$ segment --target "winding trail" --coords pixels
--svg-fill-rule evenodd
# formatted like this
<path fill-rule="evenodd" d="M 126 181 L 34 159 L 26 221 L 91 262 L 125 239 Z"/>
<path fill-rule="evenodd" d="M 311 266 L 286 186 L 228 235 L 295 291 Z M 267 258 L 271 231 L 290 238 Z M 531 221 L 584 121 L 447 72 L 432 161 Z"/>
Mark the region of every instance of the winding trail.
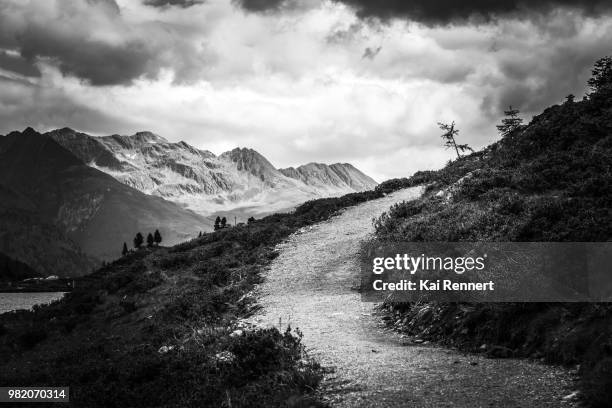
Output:
<path fill-rule="evenodd" d="M 418 187 L 399 191 L 386 197 L 349 208 L 340 215 L 294 234 L 279 247 L 280 255 L 273 261 L 263 284 L 258 289 L 262 311 L 248 320 L 260 326 L 297 326 L 304 334 L 304 341 L 310 353 L 325 366 L 336 368 L 323 380 L 322 395 L 332 406 L 347 407 L 570 407 L 576 403 L 561 398 L 572 391 L 572 377 L 564 370 L 519 359 L 491 359 L 478 355 L 469 355 L 431 345 L 413 345 L 395 333 L 383 328 L 374 314 L 374 304 L 362 302 L 359 293 L 353 289 L 359 285 L 358 253 L 360 242 L 372 233 L 371 220 L 397 202 L 417 198 L 423 191 Z"/>

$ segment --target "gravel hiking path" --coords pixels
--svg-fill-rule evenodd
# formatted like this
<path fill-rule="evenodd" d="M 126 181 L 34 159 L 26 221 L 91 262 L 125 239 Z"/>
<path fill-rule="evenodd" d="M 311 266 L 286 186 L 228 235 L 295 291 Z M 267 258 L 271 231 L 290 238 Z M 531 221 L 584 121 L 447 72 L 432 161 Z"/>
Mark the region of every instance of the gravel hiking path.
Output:
<path fill-rule="evenodd" d="M 323 380 L 321 394 L 334 407 L 567 407 L 578 406 L 571 398 L 563 398 L 574 391 L 572 376 L 564 370 L 520 359 L 490 359 L 480 355 L 467 354 L 428 344 L 414 344 L 396 333 L 385 329 L 375 315 L 374 304 L 362 302 L 360 295 L 355 289 L 359 284 L 358 251 L 362 240 L 372 233 L 372 219 L 388 209 L 393 203 L 417 198 L 423 191 L 418 187 L 399 191 L 391 195 L 350 208 L 329 220 L 297 232 L 278 247 L 280 254 L 272 263 L 257 291 L 263 309 L 248 321 L 257 325 L 299 328 L 304 334 L 303 340 L 309 352 L 325 366 L 335 369 Z"/>

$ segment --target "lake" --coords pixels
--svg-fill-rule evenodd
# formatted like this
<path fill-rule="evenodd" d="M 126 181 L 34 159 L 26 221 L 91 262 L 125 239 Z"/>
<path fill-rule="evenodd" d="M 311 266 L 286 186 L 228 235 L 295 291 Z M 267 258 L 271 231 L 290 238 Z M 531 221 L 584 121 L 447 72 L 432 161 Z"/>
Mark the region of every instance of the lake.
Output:
<path fill-rule="evenodd" d="M 46 304 L 62 298 L 65 292 L 33 292 L 29 293 L 0 293 L 0 314 L 13 310 L 24 309 L 30 309 L 37 304 Z"/>

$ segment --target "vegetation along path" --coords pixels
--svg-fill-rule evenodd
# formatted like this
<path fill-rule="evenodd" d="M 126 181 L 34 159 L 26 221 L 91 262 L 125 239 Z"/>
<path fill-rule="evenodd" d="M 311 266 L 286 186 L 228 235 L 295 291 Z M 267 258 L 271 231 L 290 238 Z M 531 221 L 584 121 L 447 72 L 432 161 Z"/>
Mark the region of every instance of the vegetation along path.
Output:
<path fill-rule="evenodd" d="M 375 315 L 374 304 L 363 302 L 355 289 L 359 284 L 358 252 L 362 241 L 372 232 L 372 218 L 387 210 L 392 203 L 417 198 L 423 189 L 418 187 L 399 191 L 388 196 L 352 207 L 330 220 L 301 230 L 278 247 L 280 255 L 272 262 L 265 281 L 258 289 L 263 309 L 250 320 L 260 326 L 290 325 L 301 330 L 310 353 L 325 366 L 335 368 L 323 382 L 323 395 L 333 406 L 348 407 L 545 407 L 574 406 L 574 401 L 562 397 L 571 393 L 573 379 L 564 370 L 519 359 L 491 359 L 478 355 L 469 355 L 427 344 L 415 344 L 395 333 L 383 329 Z"/>

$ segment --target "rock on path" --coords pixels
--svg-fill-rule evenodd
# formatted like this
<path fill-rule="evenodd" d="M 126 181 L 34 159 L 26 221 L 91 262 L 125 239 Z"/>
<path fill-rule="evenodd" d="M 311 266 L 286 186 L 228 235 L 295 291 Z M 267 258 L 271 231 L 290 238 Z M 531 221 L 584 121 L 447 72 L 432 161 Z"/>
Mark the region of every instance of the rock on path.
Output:
<path fill-rule="evenodd" d="M 359 285 L 358 251 L 361 243 L 372 231 L 372 218 L 378 216 L 396 202 L 413 199 L 422 194 L 422 188 L 418 187 L 399 191 L 391 195 L 347 209 L 340 215 L 295 234 L 279 246 L 280 254 L 272 263 L 259 290 L 260 302 L 264 309 L 249 321 L 261 326 L 277 326 L 299 328 L 304 334 L 304 342 L 310 353 L 324 365 L 336 369 L 323 381 L 322 394 L 334 407 L 570 407 L 574 403 L 561 398 L 572 391 L 572 378 L 565 370 L 518 359 L 495 360 L 476 355 L 470 355 L 430 345 L 406 345 L 398 335 L 382 328 L 374 312 L 374 304 L 362 302 L 359 293 L 353 289 Z"/>

